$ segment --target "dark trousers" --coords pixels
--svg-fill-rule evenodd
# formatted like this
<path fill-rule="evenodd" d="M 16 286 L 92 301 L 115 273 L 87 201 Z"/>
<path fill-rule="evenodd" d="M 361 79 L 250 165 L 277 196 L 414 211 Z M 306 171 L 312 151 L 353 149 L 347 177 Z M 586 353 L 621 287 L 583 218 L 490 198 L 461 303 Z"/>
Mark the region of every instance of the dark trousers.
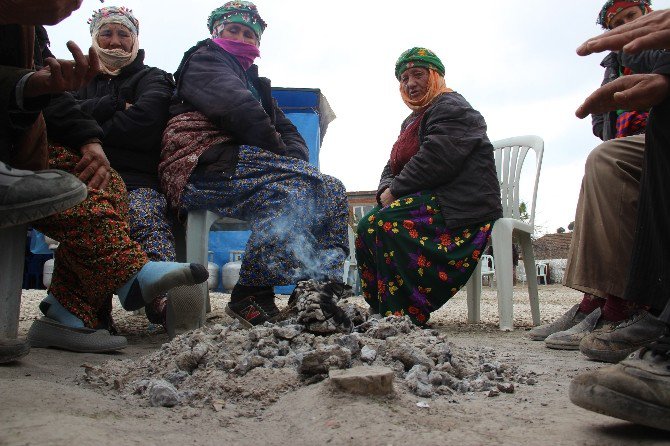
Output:
<path fill-rule="evenodd" d="M 641 305 L 647 305 L 658 311 L 663 311 L 661 318 L 670 324 L 670 142 L 670 98 L 666 98 L 664 102 L 652 108 L 646 129 L 646 143 L 641 181 L 636 228 L 628 280 L 625 297 Z"/>

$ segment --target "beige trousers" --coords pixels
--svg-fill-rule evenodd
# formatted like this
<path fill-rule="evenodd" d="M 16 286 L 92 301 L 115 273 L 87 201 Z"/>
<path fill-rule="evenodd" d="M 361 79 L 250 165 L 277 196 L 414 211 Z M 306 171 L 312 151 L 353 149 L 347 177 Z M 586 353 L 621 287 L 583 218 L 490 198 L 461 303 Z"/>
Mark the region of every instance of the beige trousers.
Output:
<path fill-rule="evenodd" d="M 564 280 L 566 286 L 600 297 L 614 296 L 623 297 L 627 281 L 635 229 L 645 142 L 645 135 L 637 135 L 607 141 L 595 148 L 588 156 L 576 211 L 575 223 Z"/>

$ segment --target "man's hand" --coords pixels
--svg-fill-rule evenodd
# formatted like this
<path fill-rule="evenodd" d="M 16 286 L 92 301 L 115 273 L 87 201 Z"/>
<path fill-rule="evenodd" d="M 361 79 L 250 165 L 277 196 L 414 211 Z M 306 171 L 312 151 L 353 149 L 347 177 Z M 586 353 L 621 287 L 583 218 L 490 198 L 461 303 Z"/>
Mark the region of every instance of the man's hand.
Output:
<path fill-rule="evenodd" d="M 386 188 L 382 193 L 379 198 L 380 201 L 383 207 L 389 206 L 396 199 L 392 194 L 390 191 L 390 188 Z"/>
<path fill-rule="evenodd" d="M 66 91 L 72 91 L 77 90 L 90 82 L 95 75 L 99 73 L 99 59 L 97 53 L 91 46 L 88 57 L 84 56 L 80 48 L 74 42 L 68 41 L 67 46 L 73 56 L 74 60 L 70 61 L 51 58 L 44 59 L 46 66 L 29 77 L 24 88 L 24 97 L 34 97 L 46 94 L 54 94 Z"/>
<path fill-rule="evenodd" d="M 83 0 L 0 0 L 0 24 L 44 25 L 55 25 L 67 17 L 81 6 Z"/>
<path fill-rule="evenodd" d="M 637 110 L 646 110 L 662 102 L 670 91 L 670 77 L 659 74 L 634 74 L 620 77 L 613 81 L 604 85 L 590 95 L 576 111 L 576 115 L 581 119 L 591 114 L 597 114 L 618 109 Z"/>
<path fill-rule="evenodd" d="M 98 143 L 89 143 L 80 148 L 82 157 L 78 164 L 75 166 L 74 171 L 80 180 L 87 183 L 88 187 L 101 190 L 106 187 L 110 179 L 110 164 L 100 144 Z"/>
<path fill-rule="evenodd" d="M 577 49 L 577 53 L 582 56 L 607 50 L 617 51 L 622 50 L 627 53 L 633 54 L 650 49 L 670 49 L 670 10 L 659 10 L 647 14 L 633 21 L 618 27 L 599 36 L 590 39 L 584 43 Z"/>

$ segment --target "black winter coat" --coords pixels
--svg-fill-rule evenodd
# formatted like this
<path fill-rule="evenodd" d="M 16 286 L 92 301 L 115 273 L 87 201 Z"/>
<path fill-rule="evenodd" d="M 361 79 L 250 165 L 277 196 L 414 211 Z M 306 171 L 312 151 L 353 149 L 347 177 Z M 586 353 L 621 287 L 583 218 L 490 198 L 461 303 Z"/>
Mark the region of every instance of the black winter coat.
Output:
<path fill-rule="evenodd" d="M 601 66 L 605 68 L 605 72 L 603 81 L 601 86 L 611 82 L 621 76 L 621 72 L 625 66 L 630 69 L 636 74 L 644 74 L 653 73 L 666 75 L 670 74 L 670 52 L 659 50 L 649 50 L 633 55 L 624 53 L 612 52 L 607 55 L 601 62 Z M 605 113 L 592 115 L 592 124 L 593 134 L 604 141 L 615 138 L 616 132 L 617 111 L 612 111 Z"/>
<path fill-rule="evenodd" d="M 500 189 L 497 177 L 492 146 L 486 133 L 487 128 L 484 118 L 458 92 L 444 93 L 437 98 L 424 114 L 419 127 L 419 151 L 410 159 L 397 176 L 393 176 L 389 162 L 384 169 L 378 189 L 377 198 L 387 187 L 395 198 L 422 191 L 432 190 L 438 199 L 447 227 L 456 228 L 500 218 L 502 214 Z M 402 128 L 409 124 L 409 118 L 403 122 Z"/>
<path fill-rule="evenodd" d="M 171 75 L 160 69 L 144 65 L 144 51 L 140 50 L 133 63 L 123 68 L 117 76 L 98 75 L 90 84 L 71 95 L 71 99 L 81 111 L 95 119 L 103 131 L 102 145 L 112 167 L 121 175 L 129 190 L 144 187 L 159 189 L 158 174 L 157 170 L 160 157 L 162 135 L 169 116 L 169 104 L 174 91 L 174 82 Z M 126 102 L 133 105 L 126 109 Z"/>
<path fill-rule="evenodd" d="M 22 27 L 18 25 L 0 25 L 0 161 L 8 161 L 13 153 L 15 140 L 21 135 L 34 123 L 42 108 L 49 103 L 50 98 L 47 94 L 36 98 L 24 98 L 24 110 L 19 110 L 16 100 L 15 91 L 18 82 L 26 75 L 34 70 L 21 68 L 22 62 L 21 48 L 22 44 Z M 48 37 L 43 27 L 39 26 L 35 28 L 34 62 L 37 67 L 42 66 L 43 58 L 53 56 L 48 48 Z"/>
<path fill-rule="evenodd" d="M 257 65 L 252 65 L 246 72 L 235 58 L 210 39 L 206 39 L 187 51 L 175 75 L 177 87 L 169 112 L 173 116 L 187 112 L 198 111 L 204 114 L 223 132 L 232 136 L 236 145 L 251 145 L 279 154 L 308 161 L 309 155 L 308 149 L 304 140 L 296 128 L 283 113 L 271 95 L 271 85 L 269 79 L 258 76 Z M 256 99 L 248 88 L 250 84 L 258 91 L 261 100 Z"/>

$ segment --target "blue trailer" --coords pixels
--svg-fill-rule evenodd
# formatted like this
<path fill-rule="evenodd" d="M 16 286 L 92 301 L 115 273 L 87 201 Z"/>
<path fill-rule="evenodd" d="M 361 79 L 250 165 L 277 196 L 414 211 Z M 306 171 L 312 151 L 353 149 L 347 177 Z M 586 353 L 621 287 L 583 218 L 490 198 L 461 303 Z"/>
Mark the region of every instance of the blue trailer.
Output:
<path fill-rule="evenodd" d="M 279 106 L 287 117 L 291 120 L 305 140 L 309 149 L 309 163 L 316 167 L 320 168 L 319 159 L 320 148 L 328 126 L 335 116 L 326 99 L 319 89 L 303 88 L 290 88 L 274 87 L 272 91 L 273 96 L 277 101 Z M 209 238 L 210 261 L 222 266 L 232 260 L 236 252 L 243 251 L 250 235 L 250 231 L 223 231 L 218 229 L 216 223 L 212 227 Z M 279 294 L 289 294 L 292 290 L 293 286 L 276 287 L 275 292 Z M 222 291 L 220 279 L 218 290 Z"/>

